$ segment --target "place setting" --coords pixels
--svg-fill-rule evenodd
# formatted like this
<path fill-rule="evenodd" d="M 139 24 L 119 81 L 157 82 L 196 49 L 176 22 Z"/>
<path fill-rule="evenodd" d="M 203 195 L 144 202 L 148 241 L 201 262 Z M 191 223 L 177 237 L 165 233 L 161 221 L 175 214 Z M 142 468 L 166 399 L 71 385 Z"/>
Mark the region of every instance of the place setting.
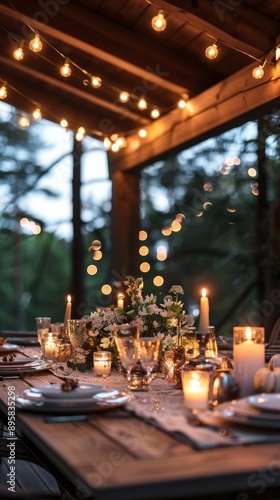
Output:
<path fill-rule="evenodd" d="M 126 392 L 116 389 L 107 389 L 101 385 L 97 384 L 81 382 L 67 377 L 61 384 L 47 384 L 25 390 L 16 397 L 16 408 L 38 413 L 43 413 L 55 415 L 77 415 L 99 411 L 103 411 L 124 406 L 128 402 L 129 398 Z"/>

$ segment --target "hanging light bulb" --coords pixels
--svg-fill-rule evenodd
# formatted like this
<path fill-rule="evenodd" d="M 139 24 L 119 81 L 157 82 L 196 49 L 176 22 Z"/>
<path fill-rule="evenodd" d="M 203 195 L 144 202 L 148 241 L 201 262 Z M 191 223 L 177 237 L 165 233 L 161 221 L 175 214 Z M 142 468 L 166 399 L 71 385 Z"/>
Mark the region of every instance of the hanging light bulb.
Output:
<path fill-rule="evenodd" d="M 261 79 L 264 75 L 264 67 L 267 61 L 265 60 L 262 64 L 254 68 L 252 72 L 252 76 L 256 79 Z"/>
<path fill-rule="evenodd" d="M 69 58 L 66 58 L 65 61 L 64 65 L 60 68 L 60 72 L 61 76 L 65 77 L 66 78 L 70 76 L 72 72 L 69 62 Z"/>
<path fill-rule="evenodd" d="M 112 144 L 110 139 L 107 137 L 105 137 L 103 141 L 103 145 L 106 150 L 109 150 L 110 149 Z"/>
<path fill-rule="evenodd" d="M 42 117 L 41 111 L 39 107 L 38 107 L 33 111 L 32 115 L 35 120 L 40 120 Z"/>
<path fill-rule="evenodd" d="M 118 152 L 119 151 L 119 147 L 115 142 L 113 145 L 112 143 L 111 150 L 114 152 Z"/>
<path fill-rule="evenodd" d="M 152 110 L 150 114 L 151 118 L 155 119 L 159 117 L 160 115 L 160 114 L 159 110 L 155 108 L 155 109 Z"/>
<path fill-rule="evenodd" d="M 119 100 L 123 103 L 125 103 L 129 100 L 129 96 L 128 92 L 124 91 L 122 91 L 119 96 Z"/>
<path fill-rule="evenodd" d="M 140 129 L 138 132 L 139 137 L 144 138 L 147 136 L 147 130 L 145 129 Z"/>
<path fill-rule="evenodd" d="M 7 95 L 7 90 L 6 83 L 2 83 L 4 84 L 0 87 L 0 99 L 2 100 L 6 99 Z"/>
<path fill-rule="evenodd" d="M 280 57 L 280 46 L 279 44 L 276 48 L 276 52 L 275 56 L 276 62 Z"/>
<path fill-rule="evenodd" d="M 40 37 L 38 33 L 36 33 L 34 38 L 30 41 L 29 45 L 30 49 L 34 52 L 40 52 L 42 49 L 42 43 L 40 39 Z"/>
<path fill-rule="evenodd" d="M 30 121 L 28 117 L 22 115 L 18 115 L 18 123 L 22 128 L 26 128 L 30 125 Z"/>
<path fill-rule="evenodd" d="M 90 82 L 92 87 L 97 88 L 98 88 L 102 85 L 102 81 L 100 77 L 96 76 L 92 76 Z"/>
<path fill-rule="evenodd" d="M 119 148 L 123 148 L 127 146 L 127 142 L 125 138 L 126 137 L 120 136 L 116 139 L 116 144 Z"/>
<path fill-rule="evenodd" d="M 147 109 L 147 103 L 145 99 L 144 98 L 140 98 L 140 99 L 137 104 L 138 109 L 143 110 Z"/>
<path fill-rule="evenodd" d="M 13 53 L 13 57 L 17 60 L 19 61 L 23 59 L 24 55 L 23 50 L 24 42 L 23 39 L 20 43 L 20 45 Z"/>
<path fill-rule="evenodd" d="M 76 137 L 75 135 L 77 141 L 82 141 L 82 138 L 83 140 L 85 134 L 85 130 L 84 127 L 79 127 L 78 132 L 77 130 Z"/>
<path fill-rule="evenodd" d="M 64 128 L 68 128 L 68 121 L 64 118 L 62 118 L 60 122 L 60 126 Z"/>
<path fill-rule="evenodd" d="M 153 29 L 158 32 L 164 31 L 166 27 L 167 23 L 165 18 L 164 17 L 164 11 L 160 10 L 158 14 L 152 18 L 151 24 Z"/>
<path fill-rule="evenodd" d="M 205 54 L 207 58 L 212 60 L 216 58 L 217 58 L 218 54 L 218 47 L 219 41 L 217 41 L 212 45 L 208 46 L 205 51 Z"/>

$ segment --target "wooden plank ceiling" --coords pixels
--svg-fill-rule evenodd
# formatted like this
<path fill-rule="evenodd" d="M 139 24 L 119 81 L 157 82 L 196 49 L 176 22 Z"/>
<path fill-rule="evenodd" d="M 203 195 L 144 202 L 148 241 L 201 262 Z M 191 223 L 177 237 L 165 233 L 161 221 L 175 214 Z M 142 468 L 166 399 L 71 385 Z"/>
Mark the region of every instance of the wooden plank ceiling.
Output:
<path fill-rule="evenodd" d="M 22 111 L 31 114 L 38 104 L 44 117 L 58 123 L 64 117 L 75 132 L 82 125 L 88 135 L 102 139 L 116 134 L 125 137 L 128 146 L 109 154 L 111 170 L 127 170 L 149 164 L 174 150 L 182 149 L 185 145 L 238 117 L 276 99 L 279 95 L 279 61 L 275 62 L 275 49 L 280 42 L 280 2 L 272 0 L 177 0 L 171 1 L 149 0 L 1 0 L 0 5 L 1 26 L 0 83 L 6 83 L 8 93 L 6 101 Z M 151 19 L 162 9 L 168 25 L 163 32 L 155 32 L 151 26 Z M 29 49 L 29 42 L 36 32 L 40 35 L 43 45 L 42 51 L 35 53 Z M 218 40 L 219 56 L 211 61 L 205 57 L 205 48 Z M 259 80 L 252 78 L 252 69 L 265 61 L 265 76 Z M 68 57 L 72 73 L 67 79 L 60 75 L 60 68 L 65 61 Z M 24 58 L 19 61 L 14 59 L 13 52 L 22 43 Z M 101 78 L 102 84 L 98 89 L 90 85 L 92 75 Z M 140 111 L 136 105 L 141 96 L 147 100 L 147 109 Z M 130 94 L 128 103 L 121 103 L 118 96 L 122 90 Z M 178 101 L 183 97 L 188 100 L 185 109 L 178 108 Z M 154 120 L 150 115 L 153 109 L 159 109 L 160 117 Z M 137 133 L 145 127 L 149 135 L 141 139 Z"/>

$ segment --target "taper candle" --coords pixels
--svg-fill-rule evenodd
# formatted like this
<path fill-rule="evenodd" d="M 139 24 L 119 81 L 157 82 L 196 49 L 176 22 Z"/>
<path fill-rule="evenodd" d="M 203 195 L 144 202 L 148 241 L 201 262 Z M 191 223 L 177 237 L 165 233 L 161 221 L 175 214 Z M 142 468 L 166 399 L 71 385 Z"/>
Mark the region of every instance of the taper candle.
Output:
<path fill-rule="evenodd" d="M 71 320 L 71 307 L 72 309 L 71 297 L 72 296 L 68 295 L 64 319 L 64 325 L 65 329 L 67 326 L 67 322 L 70 318 Z"/>
<path fill-rule="evenodd" d="M 202 289 L 202 295 L 200 299 L 200 312 L 199 327 L 198 331 L 203 333 L 208 332 L 209 322 L 209 302 L 208 298 L 206 294 L 206 289 Z"/>

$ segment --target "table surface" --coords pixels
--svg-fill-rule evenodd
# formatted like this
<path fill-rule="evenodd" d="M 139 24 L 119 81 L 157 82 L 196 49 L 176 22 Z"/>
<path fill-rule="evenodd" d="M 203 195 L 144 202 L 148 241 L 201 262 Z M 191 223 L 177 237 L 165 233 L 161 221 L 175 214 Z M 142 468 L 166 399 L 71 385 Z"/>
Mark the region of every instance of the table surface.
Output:
<path fill-rule="evenodd" d="M 42 460 L 49 464 L 58 475 L 73 484 L 78 498 L 126 500 L 138 499 L 191 498 L 198 496 L 206 499 L 232 492 L 243 492 L 260 487 L 261 481 L 265 491 L 280 485 L 279 465 L 280 461 L 280 443 L 271 443 L 224 447 L 197 451 L 186 442 L 182 442 L 170 433 L 165 432 L 154 426 L 152 422 L 127 414 L 122 418 L 123 410 L 118 409 L 105 413 L 96 412 L 91 420 L 59 423 L 48 423 L 44 421 L 45 414 L 37 414 L 16 409 L 16 432 Z M 52 373 L 47 371 L 14 379 L 0 381 L 0 410 L 7 415 L 8 388 L 13 387 L 17 395 L 25 389 L 47 383 L 61 381 Z M 261 479 L 260 470 L 266 471 L 266 479 Z M 243 498 L 252 498 L 245 495 Z"/>

